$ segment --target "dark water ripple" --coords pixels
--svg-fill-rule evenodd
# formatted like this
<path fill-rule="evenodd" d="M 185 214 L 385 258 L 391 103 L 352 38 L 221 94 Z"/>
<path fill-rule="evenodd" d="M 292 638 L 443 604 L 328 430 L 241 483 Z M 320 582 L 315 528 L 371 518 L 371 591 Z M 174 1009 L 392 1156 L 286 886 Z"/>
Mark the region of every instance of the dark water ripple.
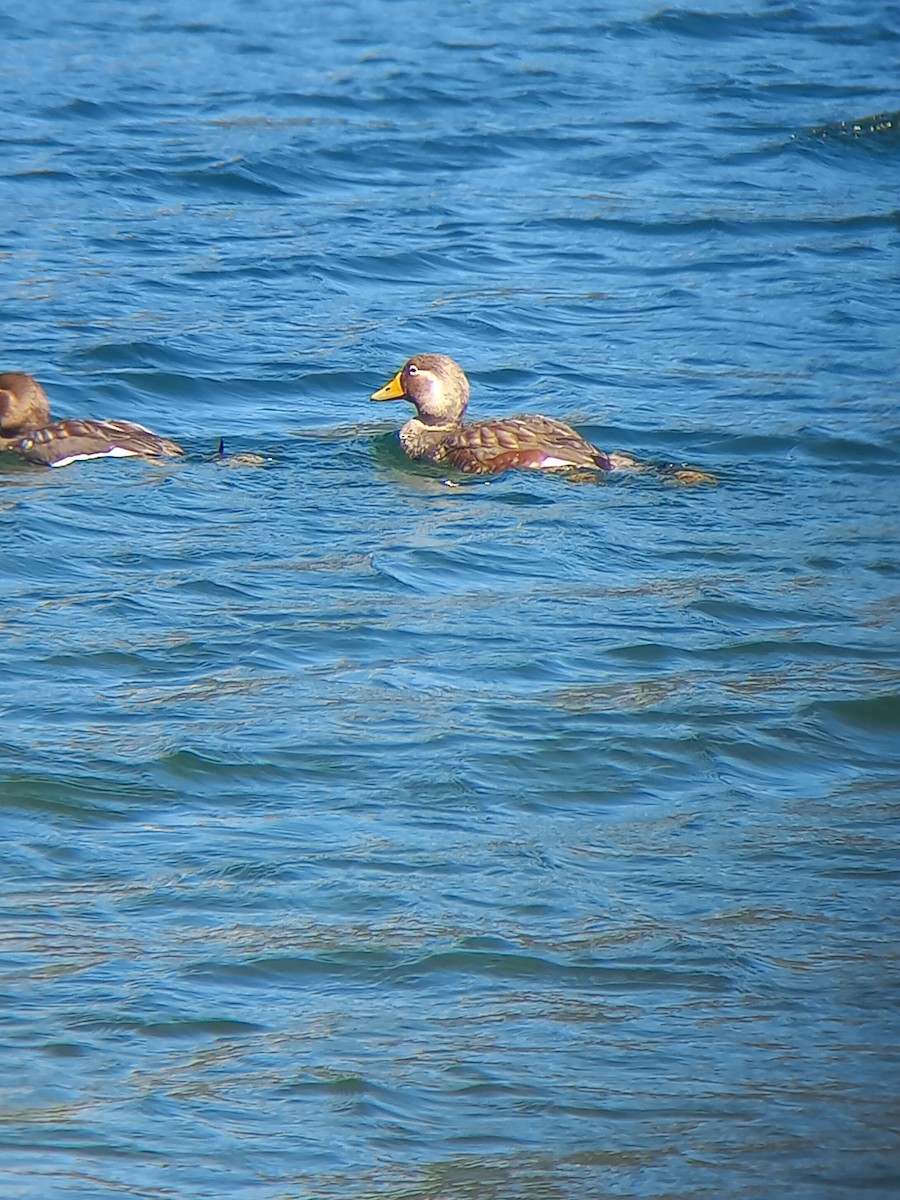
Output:
<path fill-rule="evenodd" d="M 897 840 L 900 643 L 898 628 L 897 78 L 900 14 L 897 4 L 591 5 L 367 3 L 163 3 L 145 11 L 59 1 L 3 14 L 0 245 L 6 368 L 40 374 L 61 414 L 130 416 L 183 439 L 190 458 L 173 465 L 85 464 L 55 473 L 0 463 L 2 639 L 0 654 L 0 984 L 4 1086 L 0 1100 L 0 1192 L 7 1197 L 372 1197 L 515 1200 L 608 1196 L 839 1198 L 897 1192 Z M 679 489 L 648 475 L 590 486 L 549 479 L 451 480 L 398 454 L 394 414 L 365 399 L 413 350 L 446 349 L 469 369 L 478 412 L 540 408 L 574 421 L 601 445 L 716 472 L 718 488 Z M 219 438 L 255 462 L 214 458 Z"/>

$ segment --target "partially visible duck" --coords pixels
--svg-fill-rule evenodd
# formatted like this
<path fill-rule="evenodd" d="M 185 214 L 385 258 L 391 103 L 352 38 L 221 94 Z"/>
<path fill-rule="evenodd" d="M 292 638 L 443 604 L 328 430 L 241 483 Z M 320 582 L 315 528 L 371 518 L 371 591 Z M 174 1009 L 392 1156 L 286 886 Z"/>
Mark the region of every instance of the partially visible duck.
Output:
<path fill-rule="evenodd" d="M 0 450 L 10 450 L 29 462 L 50 467 L 62 467 L 76 461 L 105 457 L 134 457 L 151 458 L 179 456 L 185 453 L 179 445 L 135 423 L 115 420 L 75 419 L 52 420 L 47 395 L 38 381 L 28 374 L 12 372 L 0 374 Z"/>
<path fill-rule="evenodd" d="M 611 456 L 582 437 L 572 427 L 556 419 L 534 414 L 479 420 L 463 424 L 470 394 L 470 384 L 462 368 L 450 357 L 440 354 L 418 354 L 409 359 L 393 378 L 370 397 L 375 401 L 406 399 L 414 405 L 417 414 L 403 425 L 398 436 L 405 452 L 410 458 L 438 463 L 445 462 L 465 473 L 488 474 L 517 468 L 562 471 L 581 469 L 608 472 L 628 456 Z"/>

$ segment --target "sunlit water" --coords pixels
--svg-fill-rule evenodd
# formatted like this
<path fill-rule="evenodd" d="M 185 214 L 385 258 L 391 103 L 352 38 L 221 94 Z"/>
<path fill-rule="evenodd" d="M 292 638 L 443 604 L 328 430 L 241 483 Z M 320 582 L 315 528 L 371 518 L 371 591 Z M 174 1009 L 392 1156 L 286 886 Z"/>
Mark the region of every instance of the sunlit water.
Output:
<path fill-rule="evenodd" d="M 51 472 L 0 462 L 2 957 L 0 1191 L 6 1197 L 508 1200 L 620 1196 L 825 1198 L 896 1195 L 898 1171 L 898 769 L 900 765 L 898 220 L 900 13 L 897 3 L 537 4 L 166 1 L 149 6 L 51 0 L 2 15 L 1 367 L 37 373 L 61 415 L 132 417 L 186 443 L 190 459 L 161 466 L 103 461 Z M 716 472 L 718 487 L 678 488 L 648 475 L 593 486 L 525 475 L 462 483 L 404 461 L 393 435 L 404 408 L 369 405 L 367 396 L 417 350 L 451 352 L 470 371 L 477 414 L 538 410 L 571 420 L 603 447 Z"/>

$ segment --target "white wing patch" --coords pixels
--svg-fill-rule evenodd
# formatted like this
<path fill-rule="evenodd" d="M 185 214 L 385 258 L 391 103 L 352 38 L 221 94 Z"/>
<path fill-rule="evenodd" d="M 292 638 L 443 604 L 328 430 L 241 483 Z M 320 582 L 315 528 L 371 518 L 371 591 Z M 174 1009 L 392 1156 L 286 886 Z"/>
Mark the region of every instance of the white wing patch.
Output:
<path fill-rule="evenodd" d="M 55 460 L 49 465 L 54 468 L 66 466 L 78 461 L 85 461 L 105 457 L 134 457 L 139 456 L 137 452 L 118 446 L 114 446 L 107 449 L 73 454 L 67 457 Z"/>
<path fill-rule="evenodd" d="M 551 469 L 563 467 L 573 467 L 574 465 L 570 459 L 563 459 L 548 455 L 543 458 L 537 466 L 538 469 Z"/>

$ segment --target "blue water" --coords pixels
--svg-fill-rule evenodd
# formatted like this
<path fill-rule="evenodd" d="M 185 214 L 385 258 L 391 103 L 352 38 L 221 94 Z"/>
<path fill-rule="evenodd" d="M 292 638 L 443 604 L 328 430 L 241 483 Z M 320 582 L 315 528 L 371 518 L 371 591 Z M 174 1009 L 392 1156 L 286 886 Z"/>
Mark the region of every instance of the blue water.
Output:
<path fill-rule="evenodd" d="M 585 1197 L 893 1197 L 900 1188 L 900 1055 L 897 807 L 900 800 L 900 337 L 900 4 L 867 1 L 611 3 L 162 0 L 153 6 L 49 0 L 0 15 L 0 289 L 4 369 L 34 372 L 61 415 L 133 418 L 185 443 L 189 459 L 172 463 L 94 462 L 52 472 L 0 461 L 2 636 L 0 640 L 0 1194 L 6 1200 L 94 1197 L 262 1200 L 580 1200 Z M 405 408 L 369 405 L 368 395 L 417 350 L 449 352 L 470 372 L 476 415 L 538 410 L 572 421 L 601 446 L 714 471 L 718 487 L 680 488 L 646 475 L 595 486 L 523 474 L 462 483 L 404 460 L 393 437 Z"/>

